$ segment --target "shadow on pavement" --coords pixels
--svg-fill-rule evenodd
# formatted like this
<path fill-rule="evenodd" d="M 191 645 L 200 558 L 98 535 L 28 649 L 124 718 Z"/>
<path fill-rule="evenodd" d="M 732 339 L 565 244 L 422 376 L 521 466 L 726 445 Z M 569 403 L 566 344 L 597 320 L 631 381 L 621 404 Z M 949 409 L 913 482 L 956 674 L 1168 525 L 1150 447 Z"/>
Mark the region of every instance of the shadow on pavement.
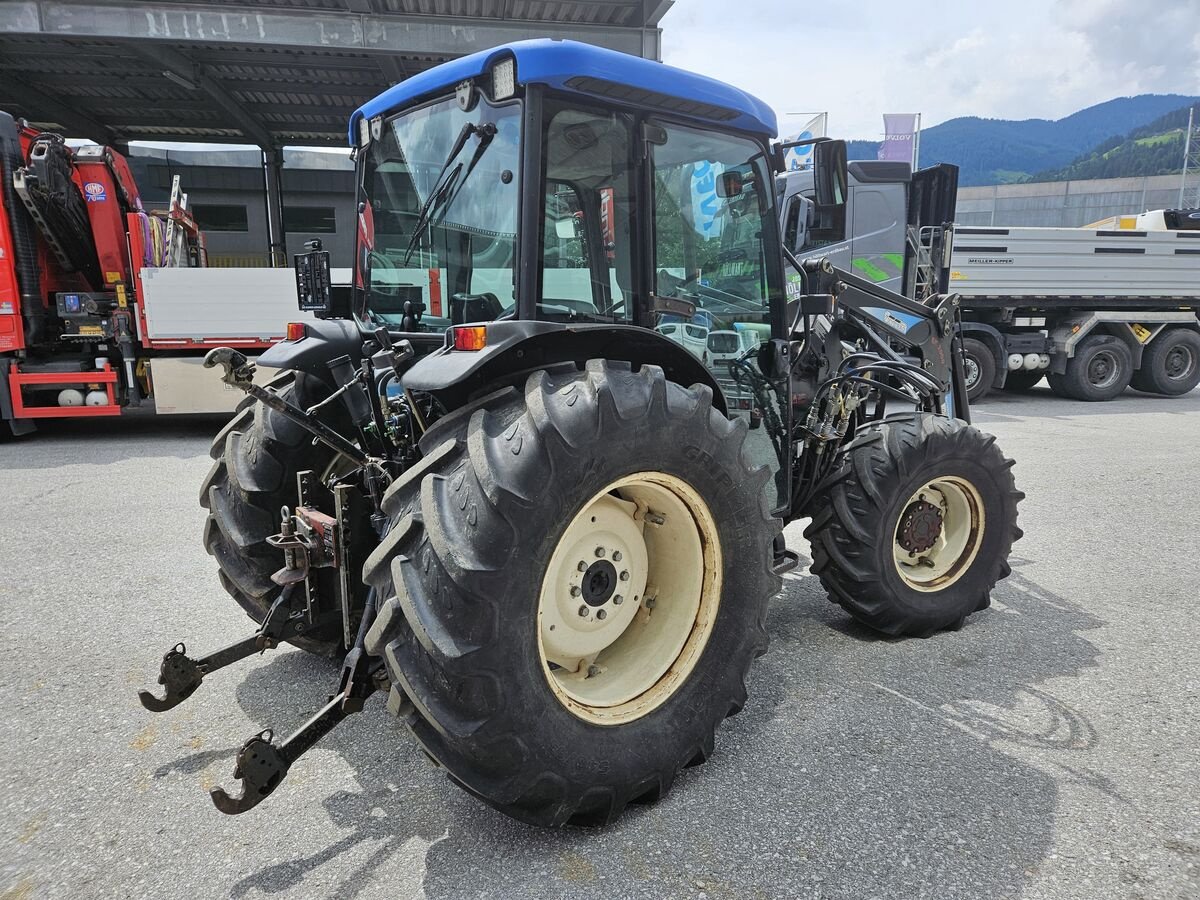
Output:
<path fill-rule="evenodd" d="M 632 808 L 610 829 L 546 831 L 512 822 L 465 795 L 429 766 L 407 733 L 375 704 L 351 727 L 336 730 L 320 746 L 336 751 L 355 772 L 359 789 L 335 792 L 323 802 L 336 838 L 317 852 L 264 867 L 232 885 L 232 897 L 306 889 L 306 878 L 320 876 L 323 892 L 348 898 L 386 886 L 388 870 L 423 874 L 424 894 L 432 899 L 489 896 L 819 897 L 1007 897 L 1017 895 L 1051 848 L 1059 781 L 1081 781 L 1119 798 L 1112 786 L 1077 763 L 1075 755 L 1101 740 L 1085 717 L 1055 697 L 1054 679 L 1074 677 L 1095 664 L 1098 651 L 1083 634 L 1104 624 L 1074 601 L 1045 592 L 1018 569 L 993 592 L 994 608 L 971 618 L 964 630 L 923 640 L 882 640 L 852 624 L 826 600 L 814 577 L 790 578 L 771 612 L 772 651 L 754 669 L 750 703 L 719 732 L 716 756 L 704 766 L 682 773 L 670 797 L 653 806 Z M 253 672 L 236 694 L 250 717 L 302 720 L 307 713 L 279 685 L 331 677 L 326 665 L 290 653 Z M 348 877 L 321 868 L 363 844 Z"/>
<path fill-rule="evenodd" d="M 170 456 L 184 458 L 207 452 L 209 442 L 230 418 L 226 415 L 155 416 L 148 413 L 137 413 L 125 416 L 85 420 L 43 420 L 38 423 L 38 432 L 0 443 L 0 467 L 15 469 L 53 468 L 82 461 L 94 465 L 104 465 L 128 459 Z"/>
<path fill-rule="evenodd" d="M 1043 383 L 1024 392 L 992 391 L 983 400 L 971 403 L 971 412 L 985 423 L 988 416 L 1003 419 L 1035 417 L 1040 418 L 1069 418 L 1082 416 L 1163 413 L 1184 414 L 1200 411 L 1200 389 L 1175 397 L 1143 393 L 1130 389 L 1111 401 L 1090 402 L 1058 397 Z"/>

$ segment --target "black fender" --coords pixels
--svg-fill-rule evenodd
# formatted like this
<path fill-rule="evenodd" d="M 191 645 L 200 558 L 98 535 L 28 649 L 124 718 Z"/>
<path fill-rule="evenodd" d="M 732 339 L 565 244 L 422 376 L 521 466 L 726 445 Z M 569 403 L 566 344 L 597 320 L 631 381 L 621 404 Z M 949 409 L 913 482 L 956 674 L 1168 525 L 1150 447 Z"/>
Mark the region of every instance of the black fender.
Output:
<path fill-rule="evenodd" d="M 285 340 L 271 346 L 257 358 L 256 365 L 260 367 L 293 370 L 312 375 L 330 384 L 332 380 L 326 363 L 343 355 L 349 356 L 356 367 L 362 360 L 362 347 L 365 338 L 356 321 L 340 319 L 325 319 L 305 322 L 306 336 L 294 341 Z"/>
<path fill-rule="evenodd" d="M 998 330 L 989 324 L 977 322 L 963 322 L 960 327 L 960 334 L 964 337 L 973 337 L 988 345 L 992 351 L 995 361 L 995 376 L 991 387 L 999 389 L 1003 387 L 1007 378 L 1008 370 L 1007 360 L 1008 356 L 1004 337 Z"/>
<path fill-rule="evenodd" d="M 450 409 L 460 406 L 473 397 L 490 391 L 501 385 L 514 383 L 527 373 L 563 363 L 582 365 L 588 359 L 621 360 L 636 366 L 650 364 L 660 366 L 669 380 L 687 386 L 698 383 L 709 386 L 713 392 L 714 406 L 724 414 L 728 412 L 725 398 L 711 373 L 693 354 L 663 335 L 645 328 L 604 324 L 572 324 L 516 320 L 486 323 L 487 338 L 485 346 L 477 351 L 457 351 L 447 346 L 420 359 L 402 378 L 408 389 L 434 393 Z"/>

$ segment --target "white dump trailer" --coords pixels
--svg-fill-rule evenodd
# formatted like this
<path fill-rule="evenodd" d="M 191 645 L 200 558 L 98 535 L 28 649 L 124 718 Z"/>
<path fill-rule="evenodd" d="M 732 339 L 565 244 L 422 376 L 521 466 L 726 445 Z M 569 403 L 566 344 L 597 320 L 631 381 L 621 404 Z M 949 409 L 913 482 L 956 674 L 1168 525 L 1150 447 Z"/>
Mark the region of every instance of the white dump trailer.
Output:
<path fill-rule="evenodd" d="M 1055 393 L 1084 400 L 1109 400 L 1130 386 L 1150 393 L 1180 395 L 1200 384 L 1200 219 L 1190 219 L 1190 211 L 1162 210 L 1116 220 L 1117 228 L 955 227 L 949 264 L 949 288 L 963 297 L 965 369 L 973 400 L 993 388 L 1026 389 L 1046 377 Z"/>

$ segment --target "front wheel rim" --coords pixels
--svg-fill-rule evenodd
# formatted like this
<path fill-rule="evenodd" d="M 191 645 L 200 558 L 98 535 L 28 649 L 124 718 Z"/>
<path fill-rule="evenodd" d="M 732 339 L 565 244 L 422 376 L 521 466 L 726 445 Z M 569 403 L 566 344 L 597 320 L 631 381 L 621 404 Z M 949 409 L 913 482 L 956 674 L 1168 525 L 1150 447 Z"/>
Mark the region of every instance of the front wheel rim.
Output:
<path fill-rule="evenodd" d="M 978 554 L 983 539 L 985 527 L 984 505 L 980 493 L 969 480 L 955 476 L 945 476 L 930 480 L 917 490 L 902 507 L 893 536 L 893 559 L 897 572 L 906 585 L 917 591 L 930 592 L 944 590 L 959 580 L 968 570 Z"/>
<path fill-rule="evenodd" d="M 556 698 L 577 717 L 601 725 L 621 724 L 644 716 L 668 700 L 686 683 L 704 650 L 715 624 L 722 584 L 721 548 L 715 520 L 703 498 L 685 481 L 662 472 L 640 472 L 615 481 L 584 504 L 563 531 L 548 564 L 540 592 L 537 619 L 539 656 L 548 682 Z"/>

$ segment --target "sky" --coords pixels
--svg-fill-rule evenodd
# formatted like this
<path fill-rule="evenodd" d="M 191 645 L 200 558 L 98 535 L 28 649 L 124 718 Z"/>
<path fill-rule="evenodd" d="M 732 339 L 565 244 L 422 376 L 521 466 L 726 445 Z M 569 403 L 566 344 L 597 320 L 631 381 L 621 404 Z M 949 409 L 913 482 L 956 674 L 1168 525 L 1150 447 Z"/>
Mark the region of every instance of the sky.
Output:
<path fill-rule="evenodd" d="M 830 137 L 876 139 L 882 136 L 882 113 L 921 113 L 923 128 L 964 114 L 992 118 L 1058 118 L 1110 98 L 1145 93 L 1200 94 L 1200 0 L 870 0 L 807 2 L 800 0 L 678 0 L 662 19 L 664 62 L 715 77 L 755 94 L 775 108 L 784 134 L 802 119 L 786 114 L 828 112 Z"/>

